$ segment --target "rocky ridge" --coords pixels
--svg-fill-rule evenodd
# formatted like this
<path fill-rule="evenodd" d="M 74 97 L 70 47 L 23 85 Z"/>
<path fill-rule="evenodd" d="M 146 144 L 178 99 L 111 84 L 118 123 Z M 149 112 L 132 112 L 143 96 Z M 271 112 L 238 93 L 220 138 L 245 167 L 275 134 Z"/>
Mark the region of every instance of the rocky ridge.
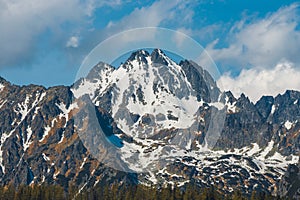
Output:
<path fill-rule="evenodd" d="M 229 92 L 221 92 L 207 71 L 191 61 L 184 60 L 178 64 L 171 60 L 160 50 L 155 50 L 151 53 L 141 50 L 133 53 L 127 61 L 117 69 L 107 64 L 101 62 L 93 68 L 87 76 L 79 80 L 70 87 L 62 86 L 47 88 L 35 85 L 21 86 L 12 85 L 4 79 L 0 79 L 0 130 L 1 140 L 0 163 L 0 185 L 6 185 L 10 183 L 17 185 L 24 184 L 59 184 L 65 187 L 74 184 L 83 189 L 99 184 L 118 183 L 135 183 L 164 185 L 173 183 L 183 187 L 188 181 L 203 187 L 214 185 L 220 190 L 231 192 L 237 187 L 245 193 L 250 193 L 255 190 L 282 195 L 292 190 L 286 188 L 291 173 L 297 173 L 294 167 L 299 161 L 300 139 L 300 92 L 289 90 L 275 97 L 265 96 L 255 103 L 251 102 L 244 94 L 237 98 Z M 120 146 L 113 140 L 109 140 L 111 146 L 117 150 L 115 155 L 120 155 L 120 164 L 128 170 L 117 170 L 109 159 L 104 162 L 87 148 L 79 130 L 84 125 L 78 122 L 78 117 L 82 117 L 82 122 L 86 121 L 87 114 L 81 111 L 84 104 L 95 112 L 96 120 L 107 138 L 118 137 Z M 209 126 L 213 116 L 224 116 L 224 125 L 211 150 L 207 141 Z M 161 162 L 161 157 L 168 158 L 168 162 Z M 157 159 L 154 155 L 159 155 Z"/>

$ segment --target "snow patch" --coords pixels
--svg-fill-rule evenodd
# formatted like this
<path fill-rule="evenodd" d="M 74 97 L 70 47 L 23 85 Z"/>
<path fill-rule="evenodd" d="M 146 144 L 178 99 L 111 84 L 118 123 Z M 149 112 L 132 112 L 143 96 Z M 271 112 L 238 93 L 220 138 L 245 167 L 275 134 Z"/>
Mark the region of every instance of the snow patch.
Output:
<path fill-rule="evenodd" d="M 0 148 L 0 164 L 2 172 L 5 174 L 5 167 L 3 161 L 3 156 L 2 158 L 3 154 L 3 151 L 1 150 L 2 148 Z M 0 146 L 2 147 L 2 145 Z"/>
<path fill-rule="evenodd" d="M 25 101 L 21 103 L 18 103 L 17 108 L 17 110 L 13 110 L 18 114 L 19 112 L 21 115 L 21 121 L 20 119 L 21 123 L 25 118 L 29 112 L 30 110 L 30 108 L 28 106 L 30 98 L 27 96 L 26 95 Z"/>
<path fill-rule="evenodd" d="M 0 93 L 2 91 L 5 86 L 2 84 L 0 84 Z"/>
<path fill-rule="evenodd" d="M 51 129 L 52 128 L 48 126 L 44 128 L 44 132 L 43 137 L 38 141 L 41 142 L 46 138 L 46 137 L 49 133 L 49 132 Z"/>
<path fill-rule="evenodd" d="M 7 101 L 7 99 L 5 99 L 5 100 L 0 102 L 0 108 L 2 108 L 5 104 Z"/>
<path fill-rule="evenodd" d="M 58 144 L 62 143 L 65 137 L 64 135 L 64 131 L 59 142 L 58 143 Z"/>
<path fill-rule="evenodd" d="M 94 83 L 86 80 L 84 78 L 83 80 L 79 86 L 79 87 L 75 89 L 73 87 L 71 90 L 75 98 L 79 98 L 84 95 L 87 94 L 89 95 L 91 99 L 95 96 L 94 95 L 96 88 L 100 87 L 101 83 L 100 81 Z"/>
<path fill-rule="evenodd" d="M 261 160 L 264 160 L 270 151 L 273 149 L 274 145 L 274 141 L 272 139 L 268 144 L 266 148 L 261 152 L 259 158 L 261 158 Z"/>
<path fill-rule="evenodd" d="M 41 94 L 38 91 L 35 95 L 35 98 L 31 105 L 29 104 L 31 96 L 33 95 L 27 95 L 24 101 L 25 102 L 19 103 L 18 102 L 17 109 L 13 110 L 18 114 L 19 112 L 21 115 L 21 119 L 19 124 L 23 121 L 30 111 L 37 106 L 38 103 L 45 97 L 46 93 L 47 92 L 45 92 Z"/>
<path fill-rule="evenodd" d="M 99 79 L 88 80 L 84 78 L 81 82 L 77 88 L 71 88 L 71 90 L 75 98 L 79 98 L 84 95 L 87 94 L 89 95 L 91 99 L 94 99 L 96 93 L 101 95 L 105 90 L 111 82 L 111 78 L 110 80 L 111 75 L 114 70 L 112 67 L 106 64 L 104 64 L 104 68 L 103 69 L 99 71 Z"/>
<path fill-rule="evenodd" d="M 41 183 L 44 183 L 45 181 L 45 176 L 43 174 L 42 178 Z"/>
<path fill-rule="evenodd" d="M 60 173 L 60 171 L 57 171 L 55 174 L 54 172 L 53 179 L 57 179 L 56 178 Z"/>
<path fill-rule="evenodd" d="M 50 158 L 45 155 L 45 153 L 42 153 L 43 159 L 46 161 L 50 161 Z"/>
<path fill-rule="evenodd" d="M 158 181 L 154 173 L 150 172 L 149 171 L 149 175 L 148 180 L 149 180 L 155 185 L 156 185 Z"/>
<path fill-rule="evenodd" d="M 94 186 L 94 187 L 99 183 L 100 179 L 99 179 L 95 181 Z"/>
<path fill-rule="evenodd" d="M 34 115 L 33 116 L 32 120 L 34 120 L 36 116 L 37 115 L 40 108 L 41 107 L 35 107 Z"/>
<path fill-rule="evenodd" d="M 52 127 L 54 127 L 54 123 L 58 120 L 55 118 L 51 121 L 51 125 L 49 126 L 48 124 L 45 128 L 44 126 L 44 132 L 43 137 L 38 141 L 41 142 L 48 136 L 48 135 Z"/>
<path fill-rule="evenodd" d="M 85 157 L 80 167 L 81 170 L 85 164 L 85 163 L 87 159 L 87 157 Z"/>
<path fill-rule="evenodd" d="M 76 196 L 75 197 L 79 194 L 80 194 L 87 184 L 89 182 L 84 183 L 84 184 L 79 190 Z"/>
<path fill-rule="evenodd" d="M 26 151 L 32 142 L 33 141 L 30 141 L 32 135 L 32 131 L 31 127 L 28 126 L 26 130 L 27 134 L 26 139 L 26 141 L 24 141 L 25 138 L 23 137 L 23 141 L 24 153 Z"/>
<path fill-rule="evenodd" d="M 62 101 L 60 104 L 56 104 L 58 103 L 54 104 L 63 112 L 59 115 L 60 118 L 64 117 L 66 120 L 65 126 L 64 126 L 65 128 L 69 119 L 69 114 L 73 109 L 78 108 L 77 102 L 70 104 L 68 108 L 67 107 Z"/>
<path fill-rule="evenodd" d="M 288 131 L 289 130 L 290 130 L 293 124 L 293 123 L 288 120 L 287 120 L 284 125 Z"/>
<path fill-rule="evenodd" d="M 227 112 L 232 113 L 236 113 L 237 112 L 236 101 L 231 103 L 230 101 L 229 103 L 229 99 L 227 95 L 225 98 L 225 105 L 227 108 Z"/>
<path fill-rule="evenodd" d="M 186 147 L 187 150 L 191 149 L 192 141 L 192 139 L 190 139 L 187 144 Z"/>
<path fill-rule="evenodd" d="M 254 146 L 248 151 L 247 150 L 247 155 L 250 156 L 252 156 L 257 153 L 261 150 L 258 144 L 257 143 L 253 143 L 250 145 Z"/>
<path fill-rule="evenodd" d="M 271 112 L 271 114 L 275 114 L 274 113 L 276 109 L 276 106 L 274 105 L 272 105 Z"/>

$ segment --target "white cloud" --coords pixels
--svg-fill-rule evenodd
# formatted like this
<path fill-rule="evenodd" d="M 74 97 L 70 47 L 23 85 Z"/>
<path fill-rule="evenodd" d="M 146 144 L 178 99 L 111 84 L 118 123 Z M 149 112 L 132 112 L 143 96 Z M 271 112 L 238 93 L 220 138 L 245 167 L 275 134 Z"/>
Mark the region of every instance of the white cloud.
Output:
<path fill-rule="evenodd" d="M 92 15 L 96 8 L 103 7 L 103 6 L 116 7 L 122 5 L 122 4 L 128 2 L 124 0 L 100 0 L 102 1 L 96 0 L 86 0 L 85 5 L 85 12 L 88 16 L 92 16 Z"/>
<path fill-rule="evenodd" d="M 29 1 L 17 0 L 0 0 L 0 53 L 0 68 L 3 67 L 22 65 L 33 60 L 39 45 L 44 45 L 40 42 L 44 32 L 51 36 L 46 41 L 55 48 L 60 48 L 64 45 L 71 47 L 79 46 L 75 38 L 69 38 L 70 34 L 75 35 L 80 35 L 80 49 L 76 48 L 78 53 L 89 49 L 100 41 L 116 33 L 132 28 L 160 26 L 165 22 L 174 21 L 172 22 L 180 21 L 183 23 L 191 21 L 193 14 L 191 9 L 190 2 L 161 0 L 155 2 L 148 6 L 138 7 L 128 15 L 116 21 L 109 22 L 106 28 L 99 30 L 94 30 L 92 26 L 92 21 L 96 19 L 93 15 L 96 9 L 100 7 L 110 7 L 115 8 L 129 1 L 115 0 L 110 1 L 106 0 L 99 1 L 95 0 L 55 0 L 47 1 L 33 0 Z"/>
<path fill-rule="evenodd" d="M 49 1 L 33 0 L 28 1 L 20 0 L 0 0 L 0 47 L 0 67 L 7 66 L 11 66 L 28 61 L 33 57 L 38 43 L 39 37 L 42 33 L 49 32 L 53 40 L 59 40 L 64 43 L 70 33 L 69 33 L 65 27 L 66 26 L 74 25 L 78 28 L 82 28 L 89 23 L 89 18 L 97 7 L 104 6 L 115 6 L 120 4 L 121 0 L 107 1 L 83 0 L 53 0 Z"/>
<path fill-rule="evenodd" d="M 118 32 L 123 31 L 128 29 L 146 27 L 156 27 L 162 25 L 166 20 L 170 24 L 172 20 L 178 23 L 187 23 L 191 22 L 194 12 L 190 9 L 192 4 L 191 2 L 187 1 L 178 1 L 159 0 L 161 1 L 156 1 L 152 4 L 150 6 L 146 6 L 139 8 L 134 9 L 130 14 L 124 17 L 118 21 L 110 21 L 107 26 L 107 30 L 105 31 L 112 32 Z"/>
<path fill-rule="evenodd" d="M 73 37 L 70 37 L 66 44 L 66 47 L 71 47 L 75 48 L 78 47 L 79 43 L 79 38 L 75 36 L 71 36 Z"/>
<path fill-rule="evenodd" d="M 299 4 L 294 4 L 284 7 L 273 13 L 269 13 L 265 18 L 257 20 L 246 18 L 235 23 L 227 36 L 228 46 L 223 48 L 216 47 L 221 41 L 217 39 L 205 47 L 210 55 L 223 69 L 228 72 L 222 75 L 218 82 L 224 90 L 231 90 L 235 96 L 239 97 L 241 93 L 245 93 L 255 103 L 262 95 L 270 95 L 275 96 L 280 93 L 284 93 L 287 89 L 300 90 L 300 63 L 299 50 L 300 44 L 299 17 L 298 13 L 299 9 Z M 233 76 L 236 72 L 240 72 L 238 76 Z"/>
<path fill-rule="evenodd" d="M 297 28 L 299 25 L 299 16 L 296 14 L 299 8 L 298 4 L 293 4 L 289 6 L 281 8 L 277 12 L 269 14 L 263 19 L 257 20 L 249 23 L 249 19 L 244 19 L 241 21 L 237 22 L 228 35 L 227 39 L 229 42 L 228 47 L 222 48 L 217 48 L 216 45 L 220 41 L 216 40 L 206 47 L 210 55 L 223 66 L 232 66 L 240 68 L 245 66 L 249 66 L 269 68 L 275 65 L 281 60 L 284 59 L 288 60 L 294 63 L 300 63 L 299 51 L 300 41 L 300 32 Z"/>
<path fill-rule="evenodd" d="M 67 0 L 62 4 L 61 0 L 46 1 L 34 0 L 28 1 L 16 0 L 12 1 L 8 0 L 2 0 L 1 3 L 6 8 L 1 11 L 0 18 L 0 44 L 1 42 L 0 51 L 0 66 L 7 65 L 12 65 L 16 61 L 25 59 L 33 55 L 34 45 L 36 37 L 44 31 L 49 30 L 54 32 L 54 30 L 59 30 L 61 24 L 70 21 L 78 21 L 84 13 L 84 11 L 79 10 L 79 1 Z"/>
<path fill-rule="evenodd" d="M 229 90 L 237 97 L 244 93 L 255 103 L 260 97 L 264 95 L 268 95 L 275 96 L 280 93 L 284 93 L 287 89 L 300 90 L 300 69 L 295 68 L 293 64 L 287 62 L 283 62 L 278 64 L 272 69 L 252 68 L 254 69 L 242 70 L 241 72 L 237 77 L 233 77 L 228 74 L 223 75 L 218 81 L 218 84 L 223 86 L 224 90 Z"/>

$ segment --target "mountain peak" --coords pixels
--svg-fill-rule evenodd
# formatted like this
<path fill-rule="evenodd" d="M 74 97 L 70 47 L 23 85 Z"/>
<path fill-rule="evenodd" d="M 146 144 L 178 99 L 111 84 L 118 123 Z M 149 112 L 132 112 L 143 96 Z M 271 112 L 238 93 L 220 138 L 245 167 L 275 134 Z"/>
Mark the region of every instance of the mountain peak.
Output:
<path fill-rule="evenodd" d="M 149 56 L 149 52 L 142 49 L 141 49 L 139 50 L 138 50 L 132 53 L 130 56 L 127 61 L 140 60 L 144 60 L 142 59 Z"/>
<path fill-rule="evenodd" d="M 108 64 L 101 61 L 91 69 L 86 78 L 87 79 L 92 80 L 97 79 L 101 78 L 100 79 L 104 76 L 103 74 L 105 73 L 114 71 L 115 69 L 114 67 Z"/>
<path fill-rule="evenodd" d="M 10 83 L 2 77 L 0 75 L 0 84 L 5 84 Z"/>
<path fill-rule="evenodd" d="M 164 65 L 168 65 L 171 63 L 171 59 L 160 49 L 154 49 L 149 55 L 149 52 L 145 50 L 141 49 L 142 50 L 138 50 L 132 53 L 130 56 L 122 66 L 122 67 L 126 69 L 130 69 L 132 68 L 132 64 L 135 62 L 146 64 L 150 64 L 149 61 L 153 62 L 152 63 Z"/>
<path fill-rule="evenodd" d="M 289 164 L 299 163 L 300 93 L 289 91 L 277 97 L 264 97 L 254 106 L 243 93 L 237 100 L 231 92 L 221 93 L 209 72 L 199 66 L 195 62 L 185 60 L 178 64 L 174 62 L 159 49 L 154 49 L 150 54 L 144 50 L 135 51 L 129 60 L 121 67 L 115 69 L 110 65 L 100 62 L 90 71 L 89 75 L 76 82 L 71 88 L 64 86 L 45 88 L 31 85 L 22 87 L 11 85 L 1 85 L 7 82 L 0 77 L 0 132 L 1 136 L 0 166 L 1 186 L 11 183 L 18 187 L 21 183 L 32 184 L 60 184 L 66 189 L 73 184 L 77 187 L 89 189 L 96 185 L 102 186 L 112 183 L 152 184 L 160 187 L 171 183 L 183 187 L 190 183 L 196 183 L 204 187 L 217 183 L 216 186 L 219 191 L 232 191 L 236 188 L 248 194 L 254 190 L 271 193 L 278 190 L 276 185 Z M 219 138 L 213 149 L 207 148 L 212 137 Z M 213 133 L 220 131 L 220 136 Z M 157 63 L 167 62 L 167 65 Z M 224 124 L 221 120 L 225 117 Z"/>
<path fill-rule="evenodd" d="M 168 61 L 166 60 L 167 56 L 164 54 L 162 50 L 158 49 L 154 49 L 152 53 L 151 54 L 151 59 L 153 63 L 157 63 L 165 65 L 168 65 Z"/>
<path fill-rule="evenodd" d="M 156 53 L 157 54 L 165 55 L 163 51 L 160 49 L 157 48 L 153 50 L 152 53 L 152 54 Z"/>

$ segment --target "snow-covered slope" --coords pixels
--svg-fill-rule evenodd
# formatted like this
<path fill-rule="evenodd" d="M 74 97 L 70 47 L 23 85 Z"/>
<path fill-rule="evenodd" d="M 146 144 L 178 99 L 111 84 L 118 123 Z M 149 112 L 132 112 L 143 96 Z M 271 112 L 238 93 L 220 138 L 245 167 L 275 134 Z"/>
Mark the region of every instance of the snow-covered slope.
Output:
<path fill-rule="evenodd" d="M 186 129 L 199 122 L 200 117 L 197 111 L 205 103 L 203 99 L 197 100 L 197 93 L 192 87 L 181 66 L 180 66 L 169 58 L 160 50 L 156 48 L 151 55 L 147 52 L 142 50 L 136 52 L 123 64 L 118 69 L 114 70 L 104 65 L 98 76 L 100 77 L 104 74 L 104 78 L 95 79 L 91 81 L 88 77 L 81 80 L 73 89 L 74 97 L 79 97 L 85 94 L 89 94 L 94 104 L 101 107 L 99 99 L 105 92 L 110 91 L 111 95 L 111 99 L 109 111 L 114 120 L 122 131 L 129 136 L 134 136 L 147 138 L 156 134 L 162 130 L 174 128 L 179 129 Z M 212 105 L 218 105 L 219 110 L 224 106 L 222 103 L 218 104 L 212 101 Z M 99 84 L 101 87 L 99 91 Z M 95 71 L 94 68 L 91 72 Z"/>
<path fill-rule="evenodd" d="M 142 50 L 134 52 L 126 62 L 117 68 L 101 62 L 92 69 L 87 76 L 80 79 L 71 87 L 63 86 L 48 88 L 33 85 L 25 86 L 14 86 L 0 77 L 0 184 L 59 184 L 66 188 L 70 185 L 75 184 L 82 189 L 100 184 L 123 183 L 134 183 L 166 185 L 170 184 L 182 186 L 188 182 L 192 182 L 202 187 L 214 185 L 216 189 L 231 193 L 236 187 L 249 194 L 252 190 L 276 192 L 279 180 L 291 164 L 299 162 L 300 114 L 300 92 L 287 90 L 284 94 L 273 97 L 263 97 L 254 105 L 244 94 L 236 98 L 229 92 L 221 92 L 208 72 L 191 61 L 174 62 L 160 50 L 156 49 L 151 54 Z"/>
<path fill-rule="evenodd" d="M 279 151 L 279 140 L 270 133 L 271 129 L 265 129 L 272 124 L 265 124 L 272 106 L 264 106 L 259 102 L 256 106 L 243 94 L 238 100 L 229 92 L 220 93 L 209 74 L 193 62 L 185 61 L 178 64 L 171 60 L 160 50 L 156 49 L 150 55 L 147 51 L 141 50 L 133 53 L 127 61 L 115 70 L 108 70 L 105 82 L 100 90 L 96 87 L 88 90 L 92 102 L 111 119 L 109 127 L 115 127 L 107 132 L 105 126 L 102 130 L 114 148 L 107 151 L 107 159 L 102 156 L 99 160 L 114 168 L 148 174 L 140 180 L 145 184 L 177 184 L 182 185 L 194 178 L 201 186 L 207 186 L 211 184 L 228 184 L 226 191 L 232 191 L 236 183 L 246 191 L 250 191 L 256 187 L 265 190 L 274 191 L 271 187 L 282 175 L 289 164 L 298 162 L 299 156 L 295 153 L 289 157 L 283 150 Z M 217 121 L 214 115 L 221 116 L 226 113 L 224 128 L 214 150 L 207 147 L 207 137 L 209 126 L 222 120 Z M 82 84 L 73 90 L 77 97 L 85 94 L 85 88 L 90 87 L 91 83 L 85 84 L 88 79 L 83 79 Z M 294 126 L 286 119 L 281 127 L 285 128 L 289 131 Z M 112 162 L 111 157 L 117 157 Z M 99 79 L 93 82 L 100 83 Z M 270 111 L 266 110 L 270 107 Z"/>

